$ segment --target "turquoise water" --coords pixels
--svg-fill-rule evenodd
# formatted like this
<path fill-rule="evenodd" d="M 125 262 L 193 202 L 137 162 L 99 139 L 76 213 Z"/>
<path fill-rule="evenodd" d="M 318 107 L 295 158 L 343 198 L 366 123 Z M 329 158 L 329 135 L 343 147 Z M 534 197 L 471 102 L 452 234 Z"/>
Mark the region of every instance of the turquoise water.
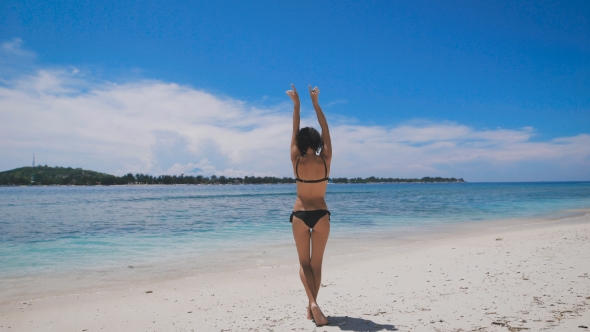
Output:
<path fill-rule="evenodd" d="M 292 242 L 289 217 L 295 198 L 295 185 L 238 185 L 234 186 L 123 186 L 99 187 L 0 187 L 0 278 L 45 273 L 100 269 L 130 265 L 155 264 L 172 260 L 191 262 L 196 266 L 221 252 L 241 252 L 253 247 L 264 248 Z M 332 239 L 342 239 L 357 235 L 368 236 L 400 230 L 420 232 L 423 228 L 448 224 L 473 223 L 492 220 L 541 216 L 557 211 L 590 207 L 590 183 L 501 183 L 425 184 L 367 184 L 329 185 L 326 199 L 332 214 Z"/>

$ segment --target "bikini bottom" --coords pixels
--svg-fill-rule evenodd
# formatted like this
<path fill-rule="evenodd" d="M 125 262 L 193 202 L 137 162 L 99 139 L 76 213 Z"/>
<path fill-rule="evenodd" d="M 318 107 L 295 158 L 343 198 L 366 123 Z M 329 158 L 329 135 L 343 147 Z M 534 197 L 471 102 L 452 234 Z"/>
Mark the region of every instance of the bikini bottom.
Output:
<path fill-rule="evenodd" d="M 331 213 L 327 210 L 309 210 L 307 211 L 293 211 L 290 216 L 290 222 L 292 223 L 294 216 L 302 220 L 309 228 L 313 228 L 321 218 L 325 216 L 326 214 L 330 215 Z"/>

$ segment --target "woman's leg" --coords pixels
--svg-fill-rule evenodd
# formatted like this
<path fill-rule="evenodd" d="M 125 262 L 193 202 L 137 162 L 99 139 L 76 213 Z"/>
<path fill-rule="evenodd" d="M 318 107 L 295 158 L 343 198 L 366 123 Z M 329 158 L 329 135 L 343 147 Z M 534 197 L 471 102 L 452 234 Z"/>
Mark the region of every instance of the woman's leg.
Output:
<path fill-rule="evenodd" d="M 321 218 L 311 233 L 311 253 L 310 264 L 314 280 L 313 281 L 314 287 L 312 293 L 315 300 L 317 301 L 318 292 L 321 286 L 321 274 L 324 250 L 328 239 L 330 229 L 329 216 Z M 300 278 L 307 292 L 309 289 L 302 267 L 300 267 Z M 307 313 L 307 319 L 313 319 L 313 314 L 311 311 L 311 306 L 308 304 Z"/>
<path fill-rule="evenodd" d="M 300 265 L 300 276 L 310 303 L 315 302 L 314 292 L 315 294 L 313 276 L 311 269 L 310 255 L 311 255 L 310 245 L 311 241 L 311 235 L 309 227 L 301 220 L 297 217 L 293 217 L 292 224 L 293 233 L 297 249 Z"/>
<path fill-rule="evenodd" d="M 300 264 L 300 268 L 299 275 L 300 273 L 300 278 L 304 286 L 307 295 L 309 291 L 312 295 L 316 292 L 312 292 L 309 288 L 307 284 L 307 281 L 304 274 L 302 266 Z M 310 303 L 308 303 L 307 310 L 307 319 L 311 320 L 313 319 L 313 315 L 311 311 Z M 316 298 L 316 296 L 313 297 Z"/>
<path fill-rule="evenodd" d="M 318 293 L 321 285 L 322 265 L 325 248 L 328 240 L 330 229 L 329 215 L 326 215 L 316 224 L 311 234 L 311 244 L 312 244 L 310 264 L 314 278 L 314 298 L 317 300 Z"/>
<path fill-rule="evenodd" d="M 316 302 L 316 298 L 321 282 L 321 263 L 323 258 L 323 254 L 329 233 L 329 215 L 319 221 L 315 227 L 311 235 L 308 227 L 301 219 L 293 217 L 293 231 L 300 263 L 300 276 L 305 288 L 309 301 L 309 305 L 308 318 L 310 310 L 318 325 L 324 325 L 328 323 L 327 318 L 323 315 Z M 317 282 L 313 270 L 319 273 Z M 310 245 L 314 248 L 310 251 Z"/>

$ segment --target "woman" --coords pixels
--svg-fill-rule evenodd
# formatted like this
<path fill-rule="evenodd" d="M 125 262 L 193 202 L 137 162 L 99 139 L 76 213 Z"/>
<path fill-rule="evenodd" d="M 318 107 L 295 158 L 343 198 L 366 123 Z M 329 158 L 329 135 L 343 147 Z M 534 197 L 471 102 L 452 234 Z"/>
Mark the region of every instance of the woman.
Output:
<path fill-rule="evenodd" d="M 309 302 L 307 310 L 307 318 L 315 320 L 316 325 L 321 326 L 329 323 L 328 319 L 324 316 L 316 301 L 321 282 L 321 273 L 324 250 L 328 239 L 330 228 L 330 213 L 327 208 L 325 197 L 332 154 L 332 150 L 327 121 L 318 103 L 319 89 L 309 87 L 310 96 L 322 131 L 321 136 L 314 128 L 308 127 L 300 129 L 300 103 L 297 91 L 292 84 L 292 89 L 286 92 L 294 103 L 293 122 L 293 129 L 291 145 L 291 158 L 297 182 L 297 198 L 290 218 L 300 263 L 300 277 L 305 289 Z"/>

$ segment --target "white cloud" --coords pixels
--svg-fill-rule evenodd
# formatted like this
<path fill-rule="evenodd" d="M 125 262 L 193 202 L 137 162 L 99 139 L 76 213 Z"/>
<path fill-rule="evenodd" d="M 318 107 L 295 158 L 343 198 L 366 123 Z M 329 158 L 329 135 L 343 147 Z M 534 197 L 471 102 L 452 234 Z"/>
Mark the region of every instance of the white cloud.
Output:
<path fill-rule="evenodd" d="M 36 55 L 34 52 L 28 51 L 23 48 L 23 43 L 22 39 L 18 38 L 13 38 L 12 40 L 4 42 L 0 44 L 0 49 L 5 57 L 8 56 L 17 56 L 23 58 L 27 58 L 32 59 L 36 57 Z"/>
<path fill-rule="evenodd" d="M 139 172 L 155 174 L 197 173 L 233 176 L 257 175 L 293 176 L 288 156 L 291 125 L 291 108 L 285 104 L 266 109 L 253 107 L 242 101 L 219 97 L 198 89 L 172 83 L 150 80 L 119 84 L 111 82 L 98 83 L 71 69 L 65 70 L 39 70 L 35 74 L 16 77 L 0 87 L 0 170 L 27 165 L 34 151 L 41 163 L 85 168 L 118 174 Z M 366 126 L 353 121 L 332 121 L 331 131 L 334 148 L 332 176 L 385 176 L 390 177 L 454 176 L 474 180 L 533 180 L 590 179 L 590 135 L 585 134 L 540 142 L 531 140 L 535 135 L 534 128 L 479 130 L 453 122 L 409 124 L 394 126 Z M 313 117 L 302 119 L 302 125 L 317 125 Z M 328 120 L 343 117 L 329 114 Z M 19 49 L 10 45 L 7 49 Z"/>

